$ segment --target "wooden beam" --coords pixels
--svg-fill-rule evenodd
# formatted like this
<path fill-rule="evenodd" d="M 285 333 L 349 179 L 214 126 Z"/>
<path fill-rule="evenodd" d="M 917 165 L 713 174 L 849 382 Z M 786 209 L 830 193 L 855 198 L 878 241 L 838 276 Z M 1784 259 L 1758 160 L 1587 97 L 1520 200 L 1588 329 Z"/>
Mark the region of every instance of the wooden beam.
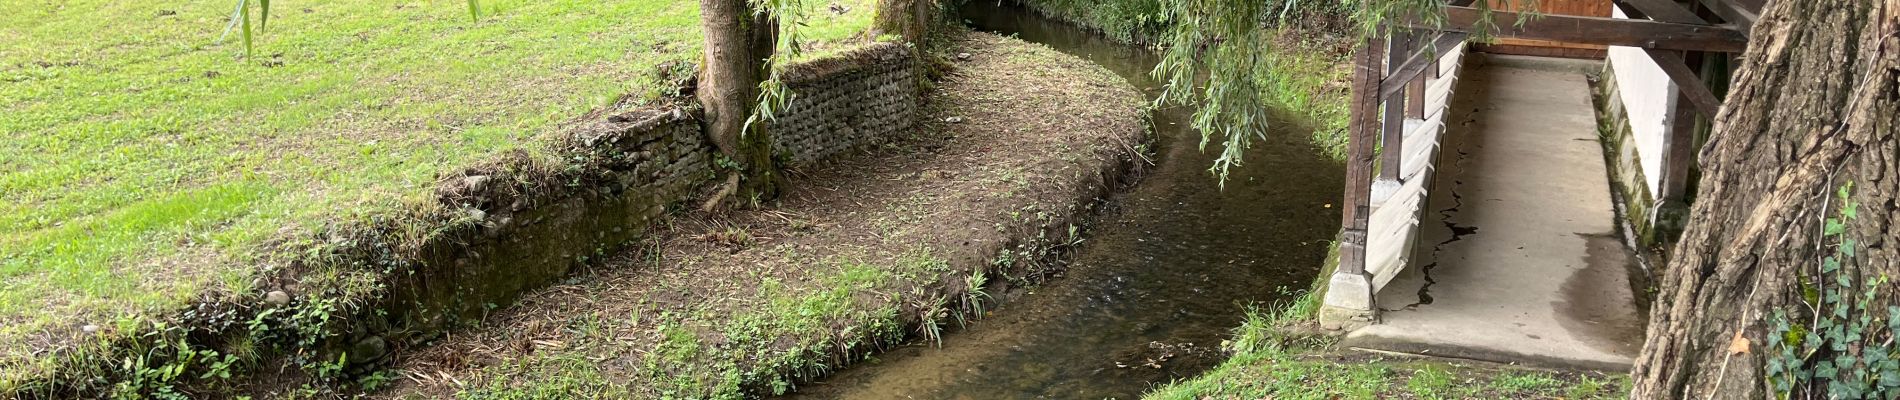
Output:
<path fill-rule="evenodd" d="M 1736 26 L 1739 33 L 1746 37 L 1759 16 L 1760 4 L 1755 4 L 1753 9 L 1730 0 L 1698 0 L 1702 5 L 1710 10 L 1725 22 Z"/>
<path fill-rule="evenodd" d="M 1339 251 L 1340 258 L 1336 274 L 1349 275 L 1364 275 L 1366 271 L 1366 242 L 1368 234 L 1370 210 L 1370 191 L 1374 158 L 1374 145 L 1379 126 L 1378 111 L 1378 87 L 1383 71 L 1384 41 L 1375 37 L 1367 40 L 1354 56 L 1355 64 L 1351 99 L 1349 103 L 1350 114 L 1344 192 L 1342 208 L 1342 240 Z"/>
<path fill-rule="evenodd" d="M 1722 100 L 1715 96 L 1707 84 L 1688 65 L 1681 52 L 1651 49 L 1644 49 L 1650 58 L 1661 68 L 1676 85 L 1683 96 L 1694 106 L 1693 110 L 1712 120 L 1717 116 Z"/>
<path fill-rule="evenodd" d="M 1413 49 L 1410 57 L 1406 58 L 1404 62 L 1393 68 L 1391 73 L 1380 82 L 1380 97 L 1389 97 L 1404 87 L 1404 85 L 1419 76 L 1426 67 L 1436 65 L 1435 61 L 1442 56 L 1443 51 L 1451 49 L 1466 40 L 1467 34 L 1460 32 L 1442 32 L 1433 40 L 1431 47 L 1424 47 Z"/>
<path fill-rule="evenodd" d="M 1563 42 L 1678 50 L 1730 52 L 1740 52 L 1746 49 L 1746 36 L 1730 27 L 1672 23 L 1643 20 L 1559 15 L 1543 15 L 1523 20 L 1520 13 L 1492 11 L 1490 15 L 1491 31 L 1495 37 L 1558 41 Z M 1445 7 L 1447 19 L 1443 28 L 1420 23 L 1409 24 L 1414 28 L 1469 32 L 1484 18 L 1482 11 L 1468 7 Z"/>
<path fill-rule="evenodd" d="M 1662 22 L 1702 25 L 1708 25 L 1707 21 L 1698 16 L 1691 10 L 1672 0 L 1614 0 L 1614 4 L 1632 18 L 1646 18 Z"/>

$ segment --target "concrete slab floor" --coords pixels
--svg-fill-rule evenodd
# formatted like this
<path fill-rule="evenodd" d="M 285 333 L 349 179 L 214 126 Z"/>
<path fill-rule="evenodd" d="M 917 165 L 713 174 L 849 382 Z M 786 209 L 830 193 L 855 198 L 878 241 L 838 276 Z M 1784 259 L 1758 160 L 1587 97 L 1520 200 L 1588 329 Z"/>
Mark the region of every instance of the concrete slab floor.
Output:
<path fill-rule="evenodd" d="M 1617 236 L 1614 214 L 1585 71 L 1597 62 L 1488 55 L 1465 72 L 1452 105 L 1447 138 L 1413 263 L 1377 295 L 1383 322 L 1348 333 L 1343 346 L 1550 367 L 1627 371 L 1643 340 L 1645 317 L 1637 309 L 1630 283 L 1634 259 Z"/>

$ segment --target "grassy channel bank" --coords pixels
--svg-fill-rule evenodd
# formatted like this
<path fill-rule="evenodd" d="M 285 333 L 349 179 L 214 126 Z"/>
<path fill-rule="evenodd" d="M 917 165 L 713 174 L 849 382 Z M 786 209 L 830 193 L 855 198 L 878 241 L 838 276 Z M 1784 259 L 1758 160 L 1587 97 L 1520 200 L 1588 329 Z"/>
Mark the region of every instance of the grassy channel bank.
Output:
<path fill-rule="evenodd" d="M 1290 335 L 1287 328 L 1309 325 L 1311 316 L 1297 314 L 1314 308 L 1316 302 L 1311 295 L 1294 306 L 1274 313 L 1250 312 L 1246 324 L 1235 329 L 1234 337 L 1224 345 L 1233 355 L 1226 363 L 1195 378 L 1160 387 L 1143 397 L 1148 400 L 1391 398 L 1422 399 L 1623 399 L 1628 391 L 1627 375 L 1542 370 L 1484 363 L 1374 354 L 1334 348 L 1331 337 Z"/>
<path fill-rule="evenodd" d="M 400 266 L 352 264 L 326 250 L 394 251 L 467 223 L 435 198 L 445 176 L 483 165 L 509 164 L 546 170 L 568 165 L 559 142 L 575 120 L 632 109 L 669 95 L 691 71 L 701 43 L 697 3 L 647 0 L 614 3 L 483 1 L 476 21 L 460 3 L 347 1 L 316 4 L 278 4 L 254 54 L 246 56 L 237 36 L 217 41 L 235 2 L 132 3 L 89 1 L 54 3 L 0 0 L 0 43 L 0 151 L 0 397 L 57 396 L 72 385 L 119 393 L 176 394 L 181 380 L 221 381 L 255 368 L 272 340 L 305 341 L 350 307 L 365 308 L 376 276 Z M 816 11 L 808 34 L 828 49 L 860 43 L 873 8 L 870 0 L 843 0 Z M 255 331 L 260 320 L 284 321 L 282 329 L 205 348 L 198 339 L 244 335 L 200 328 L 213 325 Z M 297 300 L 268 318 L 230 308 L 277 302 L 264 293 L 285 286 Z M 272 282 L 285 269 L 312 271 L 289 285 Z M 314 370 L 341 369 L 342 360 L 311 361 Z M 395 243 L 359 241 L 370 236 L 395 239 Z"/>
<path fill-rule="evenodd" d="M 989 294 L 1034 283 L 1057 270 L 1046 262 L 1079 241 L 1078 219 L 1094 212 L 1096 201 L 1122 185 L 1139 165 L 1149 126 L 1141 96 L 1121 78 L 1084 60 L 1042 46 L 989 34 L 973 33 L 953 37 L 947 47 L 949 75 L 936 84 L 917 130 L 867 151 L 795 173 L 790 190 L 781 200 L 729 213 L 686 213 L 655 229 L 637 250 L 608 255 L 597 269 L 531 295 L 473 329 L 404 356 L 385 377 L 396 387 L 375 394 L 388 398 L 550 399 L 559 398 L 742 398 L 783 393 L 806 381 L 907 339 L 936 340 L 946 327 L 983 317 Z"/>

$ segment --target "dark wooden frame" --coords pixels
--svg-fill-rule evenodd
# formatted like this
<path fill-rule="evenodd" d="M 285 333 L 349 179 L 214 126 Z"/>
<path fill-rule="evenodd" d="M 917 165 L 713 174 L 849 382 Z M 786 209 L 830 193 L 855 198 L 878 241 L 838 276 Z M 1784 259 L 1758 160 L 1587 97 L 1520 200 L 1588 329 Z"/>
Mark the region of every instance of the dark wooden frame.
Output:
<path fill-rule="evenodd" d="M 1722 102 L 1691 66 L 1710 53 L 1738 53 L 1746 49 L 1747 34 L 1765 0 L 1696 0 L 1692 5 L 1670 0 L 1613 0 L 1631 19 L 1546 15 L 1519 21 L 1519 13 L 1489 12 L 1495 27 L 1492 36 L 1643 48 L 1680 89 L 1675 111 L 1678 116 L 1667 136 L 1662 196 L 1664 204 L 1681 204 L 1694 155 L 1692 149 L 1696 120 L 1689 115 L 1699 114 L 1713 120 Z M 1474 0 L 1450 0 L 1445 7 L 1447 20 L 1443 28 L 1410 22 L 1389 27 L 1395 45 L 1389 46 L 1384 38 L 1369 38 L 1354 57 L 1355 72 L 1352 91 L 1339 266 L 1336 274 L 1366 275 L 1366 253 L 1374 163 L 1380 161 L 1379 179 L 1399 180 L 1405 114 L 1423 117 L 1423 72 L 1430 67 L 1435 78 L 1437 53 L 1466 41 L 1473 26 L 1483 19 L 1482 11 L 1468 6 Z M 1698 4 L 1727 25 L 1714 25 L 1693 7 Z M 1383 160 L 1375 160 L 1374 140 L 1384 141 Z M 1425 32 L 1439 31 L 1426 40 Z"/>

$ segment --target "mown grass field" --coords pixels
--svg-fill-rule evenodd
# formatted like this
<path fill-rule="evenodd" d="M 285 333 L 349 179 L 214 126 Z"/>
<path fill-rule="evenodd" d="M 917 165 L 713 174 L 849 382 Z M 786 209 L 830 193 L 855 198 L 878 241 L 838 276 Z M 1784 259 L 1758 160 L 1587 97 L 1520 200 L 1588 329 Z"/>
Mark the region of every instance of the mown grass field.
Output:
<path fill-rule="evenodd" d="M 176 310 L 206 293 L 244 293 L 258 264 L 260 244 L 284 232 L 361 219 L 422 202 L 438 175 L 515 148 L 543 155 L 536 139 L 593 110 L 653 99 L 669 87 L 660 70 L 688 73 L 701 47 L 697 2 L 672 0 L 590 1 L 483 0 L 476 21 L 462 0 L 275 2 L 269 23 L 248 57 L 236 31 L 220 42 L 235 0 L 185 0 L 170 2 L 0 0 L 0 77 L 0 379 L 12 374 L 10 365 L 68 343 L 86 325 L 105 327 Z M 857 37 L 871 22 L 871 0 L 816 2 L 808 35 L 823 42 Z"/>

